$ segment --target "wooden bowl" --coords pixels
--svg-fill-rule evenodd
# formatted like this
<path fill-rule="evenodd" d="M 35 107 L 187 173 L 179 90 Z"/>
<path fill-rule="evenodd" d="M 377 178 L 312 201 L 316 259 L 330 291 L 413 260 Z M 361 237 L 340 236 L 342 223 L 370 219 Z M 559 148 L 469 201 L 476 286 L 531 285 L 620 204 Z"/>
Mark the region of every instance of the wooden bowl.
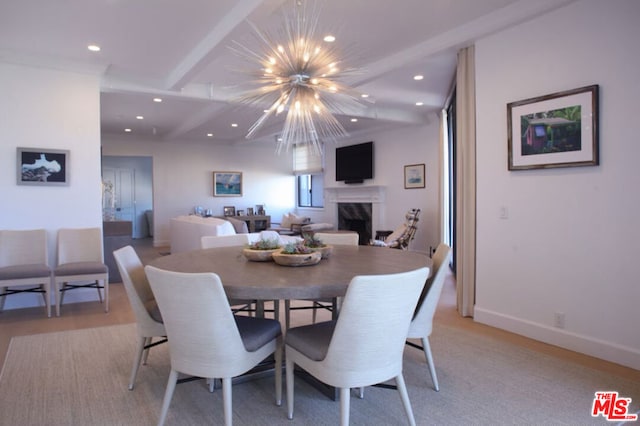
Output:
<path fill-rule="evenodd" d="M 324 247 L 312 248 L 312 250 L 316 251 L 321 253 L 321 257 L 324 259 L 328 258 L 331 254 L 333 250 L 333 246 L 329 245 L 325 245 Z"/>
<path fill-rule="evenodd" d="M 275 249 L 263 250 L 259 250 L 247 248 L 243 248 L 243 254 L 248 260 L 258 262 L 270 261 L 273 260 L 272 254 L 281 250 L 280 248 Z"/>
<path fill-rule="evenodd" d="M 273 260 L 278 264 L 284 266 L 305 266 L 314 265 L 320 262 L 322 258 L 322 253 L 318 251 L 314 251 L 310 253 L 306 254 L 284 254 L 280 250 L 272 254 Z"/>

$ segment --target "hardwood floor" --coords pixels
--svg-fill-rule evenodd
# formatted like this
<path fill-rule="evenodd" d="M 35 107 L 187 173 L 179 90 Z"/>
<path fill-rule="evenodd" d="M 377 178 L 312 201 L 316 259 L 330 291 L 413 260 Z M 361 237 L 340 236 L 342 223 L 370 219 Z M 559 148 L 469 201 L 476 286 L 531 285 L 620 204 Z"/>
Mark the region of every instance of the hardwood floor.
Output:
<path fill-rule="evenodd" d="M 69 304 L 65 304 L 60 317 L 47 318 L 42 307 L 10 310 L 0 313 L 0 364 L 4 364 L 4 359 L 12 337 L 18 336 L 129 323 L 135 322 L 123 285 L 119 283 L 111 283 L 110 288 L 110 312 L 106 314 L 100 301 Z M 620 377 L 640 381 L 640 371 L 628 368 L 592 357 L 543 343 L 475 322 L 470 318 L 462 318 L 457 314 L 456 307 L 455 280 L 452 274 L 448 274 L 436 315 L 436 322 L 468 329 L 480 334 L 502 339 L 538 352 L 564 359 Z M 133 245 L 144 264 L 168 251 L 168 247 L 153 247 L 151 239 L 135 240 Z M 435 347 L 433 352 L 437 354 Z"/>

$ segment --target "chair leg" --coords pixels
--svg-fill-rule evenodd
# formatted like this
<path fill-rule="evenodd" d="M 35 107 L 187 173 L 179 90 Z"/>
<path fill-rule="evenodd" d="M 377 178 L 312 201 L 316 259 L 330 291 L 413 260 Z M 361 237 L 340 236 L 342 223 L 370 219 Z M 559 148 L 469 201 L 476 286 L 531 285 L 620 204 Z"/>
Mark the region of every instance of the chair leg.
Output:
<path fill-rule="evenodd" d="M 177 383 L 178 376 L 178 372 L 172 369 L 170 373 L 164 398 L 162 406 L 160 418 L 158 422 L 158 426 L 163 426 L 165 422 L 168 411 L 169 406 Z"/>
<path fill-rule="evenodd" d="M 278 321 L 279 321 L 280 313 L 280 301 L 278 300 L 273 300 L 274 319 Z"/>
<path fill-rule="evenodd" d="M 429 342 L 428 337 L 424 337 L 420 340 L 422 340 L 423 349 L 432 380 L 436 391 L 439 391 L 439 386 L 435 368 L 432 354 Z"/>
<path fill-rule="evenodd" d="M 60 317 L 60 306 L 61 302 L 60 301 L 62 297 L 62 294 L 60 294 L 60 287 L 61 283 L 59 283 L 56 279 L 54 282 L 54 292 L 56 308 L 56 316 Z"/>
<path fill-rule="evenodd" d="M 100 303 L 103 303 L 103 300 L 102 295 L 100 291 L 100 280 L 96 280 L 95 283 L 99 299 Z M 106 291 L 106 288 L 105 289 Z"/>
<path fill-rule="evenodd" d="M 232 377 L 226 377 L 222 379 L 223 403 L 224 409 L 223 407 L 224 414 L 225 426 L 232 426 Z"/>
<path fill-rule="evenodd" d="M 134 363 L 131 372 L 129 384 L 128 386 L 129 390 L 133 390 L 134 386 L 135 379 L 143 356 L 144 348 L 147 342 L 148 338 L 140 336 L 138 340 L 138 347 L 134 359 Z"/>
<path fill-rule="evenodd" d="M 0 287 L 0 311 L 2 311 L 4 310 L 5 300 L 6 296 L 5 295 L 7 288 L 8 287 Z"/>
<path fill-rule="evenodd" d="M 276 405 L 281 407 L 282 403 L 282 372 L 283 344 L 283 340 L 282 336 L 277 338 L 276 346 L 276 350 L 274 354 L 275 362 L 275 381 Z"/>
<path fill-rule="evenodd" d="M 402 401 L 404 407 L 410 424 L 412 426 L 416 425 L 414 416 L 412 410 L 410 401 L 408 395 L 407 389 L 402 374 L 400 374 L 394 379 L 396 380 L 397 388 L 400 394 Z"/>
<path fill-rule="evenodd" d="M 340 422 L 341 426 L 349 426 L 350 397 L 350 388 L 340 388 Z"/>
<path fill-rule="evenodd" d="M 364 387 L 360 387 L 359 390 L 359 396 L 358 394 L 359 399 L 364 399 Z"/>
<path fill-rule="evenodd" d="M 286 380 L 287 414 L 288 419 L 293 420 L 294 399 L 294 363 L 289 358 L 285 357 L 286 361 L 286 370 L 285 372 L 286 376 Z"/>
<path fill-rule="evenodd" d="M 143 350 L 143 353 L 142 364 L 145 365 L 147 364 L 148 356 L 149 356 L 150 348 L 148 347 L 152 342 L 153 338 L 152 337 L 149 337 L 145 338 L 144 346 L 147 348 Z"/>
<path fill-rule="evenodd" d="M 105 313 L 108 313 L 109 311 L 109 282 L 108 278 L 107 278 L 103 280 L 105 305 Z"/>

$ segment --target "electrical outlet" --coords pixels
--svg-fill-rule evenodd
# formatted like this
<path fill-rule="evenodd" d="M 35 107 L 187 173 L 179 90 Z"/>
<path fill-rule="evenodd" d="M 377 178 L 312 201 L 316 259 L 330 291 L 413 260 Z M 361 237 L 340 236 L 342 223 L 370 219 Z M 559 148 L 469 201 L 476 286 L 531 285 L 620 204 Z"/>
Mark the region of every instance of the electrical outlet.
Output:
<path fill-rule="evenodd" d="M 565 313 L 561 312 L 556 312 L 554 318 L 554 326 L 557 328 L 564 329 L 565 327 Z"/>

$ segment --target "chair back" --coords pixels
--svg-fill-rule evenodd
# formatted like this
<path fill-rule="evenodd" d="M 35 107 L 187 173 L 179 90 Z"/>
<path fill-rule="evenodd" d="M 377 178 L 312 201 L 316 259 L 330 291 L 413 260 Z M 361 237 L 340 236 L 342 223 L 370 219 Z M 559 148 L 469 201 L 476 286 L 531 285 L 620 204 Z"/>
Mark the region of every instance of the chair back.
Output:
<path fill-rule="evenodd" d="M 0 230 L 0 267 L 31 264 L 40 264 L 49 265 L 48 258 L 47 233 L 46 230 L 42 229 L 36 229 L 32 230 Z"/>
<path fill-rule="evenodd" d="M 222 247 L 237 246 L 244 246 L 250 244 L 249 234 L 233 234 L 231 235 L 207 236 L 201 237 L 201 249 Z"/>
<path fill-rule="evenodd" d="M 92 228 L 63 228 L 58 231 L 58 237 L 57 246 L 58 252 L 57 256 L 58 260 L 58 265 L 74 262 L 104 262 L 102 235 L 102 230 L 98 227 Z"/>
<path fill-rule="evenodd" d="M 409 337 L 421 337 L 430 335 L 433 327 L 433 319 L 441 294 L 452 249 L 447 244 L 439 244 L 433 257 L 433 273 L 431 277 L 426 280 L 420 299 L 416 308 L 409 332 Z"/>
<path fill-rule="evenodd" d="M 113 252 L 115 261 L 123 281 L 124 286 L 139 327 L 143 327 L 147 329 L 156 325 L 157 321 L 153 319 L 147 307 L 155 300 L 154 296 L 146 276 L 143 265 L 133 247 L 126 246 Z"/>
<path fill-rule="evenodd" d="M 348 287 L 331 341 L 324 362 L 333 376 L 332 381 L 337 387 L 354 387 L 365 386 L 395 377 L 401 373 L 404 345 L 411 318 L 430 268 L 424 267 L 417 270 L 395 274 L 354 277 Z"/>
<path fill-rule="evenodd" d="M 326 244 L 333 245 L 348 245 L 357 246 L 359 242 L 359 234 L 356 232 L 350 232 L 328 233 L 318 232 L 314 234 L 314 238 L 318 239 Z"/>
<path fill-rule="evenodd" d="M 214 273 L 183 273 L 163 270 L 147 265 L 145 271 L 162 315 L 170 346 L 171 365 L 174 370 L 199 377 L 232 377 L 245 371 L 234 372 L 234 365 L 245 350 L 219 276 Z"/>

